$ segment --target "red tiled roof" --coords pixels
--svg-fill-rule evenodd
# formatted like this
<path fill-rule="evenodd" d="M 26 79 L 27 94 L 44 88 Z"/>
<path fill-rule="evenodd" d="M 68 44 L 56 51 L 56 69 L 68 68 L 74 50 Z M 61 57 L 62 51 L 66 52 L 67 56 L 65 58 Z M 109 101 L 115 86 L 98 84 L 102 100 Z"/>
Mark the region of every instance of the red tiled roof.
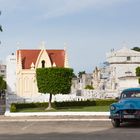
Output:
<path fill-rule="evenodd" d="M 22 68 L 25 69 L 30 69 L 31 67 L 32 61 L 35 65 L 36 63 L 36 62 L 41 50 L 21 50 L 17 50 L 17 59 L 19 56 L 19 51 L 20 51 L 22 64 Z M 47 52 L 53 66 L 53 63 L 55 63 L 57 67 L 64 67 L 65 51 L 63 50 L 46 50 L 46 52 Z"/>

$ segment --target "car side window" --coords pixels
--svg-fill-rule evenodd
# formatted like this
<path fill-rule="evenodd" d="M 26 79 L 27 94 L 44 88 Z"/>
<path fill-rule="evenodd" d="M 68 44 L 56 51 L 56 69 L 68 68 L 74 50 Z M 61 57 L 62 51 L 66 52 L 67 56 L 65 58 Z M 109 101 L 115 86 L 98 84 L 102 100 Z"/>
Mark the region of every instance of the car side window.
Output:
<path fill-rule="evenodd" d="M 126 94 L 122 93 L 121 96 L 121 98 L 126 98 Z"/>
<path fill-rule="evenodd" d="M 122 93 L 121 98 L 130 98 L 132 94 L 133 93 Z"/>
<path fill-rule="evenodd" d="M 140 98 L 140 93 L 136 92 L 130 92 L 128 93 L 123 93 L 121 94 L 121 98 Z"/>
<path fill-rule="evenodd" d="M 140 93 L 135 93 L 131 95 L 133 96 L 131 97 L 135 97 L 139 98 L 140 97 Z"/>

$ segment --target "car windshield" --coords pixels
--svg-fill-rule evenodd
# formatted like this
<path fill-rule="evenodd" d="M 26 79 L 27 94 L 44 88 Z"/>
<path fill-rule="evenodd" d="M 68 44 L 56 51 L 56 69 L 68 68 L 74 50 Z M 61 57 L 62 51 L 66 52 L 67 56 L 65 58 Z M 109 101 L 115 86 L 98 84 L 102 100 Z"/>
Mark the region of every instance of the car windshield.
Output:
<path fill-rule="evenodd" d="M 121 94 L 121 98 L 140 98 L 140 90 L 139 92 L 133 91 L 135 92 L 132 91 L 130 92 L 125 92 Z"/>

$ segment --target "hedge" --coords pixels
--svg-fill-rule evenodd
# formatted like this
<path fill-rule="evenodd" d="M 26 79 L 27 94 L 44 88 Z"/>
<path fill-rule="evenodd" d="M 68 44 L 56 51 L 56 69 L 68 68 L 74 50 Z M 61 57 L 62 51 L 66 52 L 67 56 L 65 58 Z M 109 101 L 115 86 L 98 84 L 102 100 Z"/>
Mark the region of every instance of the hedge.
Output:
<path fill-rule="evenodd" d="M 99 99 L 101 100 L 95 100 L 79 101 L 72 101 L 58 102 L 54 101 L 56 102 L 52 103 L 52 106 L 55 108 L 63 107 L 78 106 L 108 106 L 113 103 L 118 101 L 114 100 L 116 99 L 107 99 L 103 100 Z M 35 108 L 44 107 L 44 108 L 48 106 L 48 103 L 46 102 L 42 102 L 44 103 L 12 103 L 10 109 L 11 112 L 16 112 L 21 109 L 26 108 Z"/>
<path fill-rule="evenodd" d="M 80 101 L 76 101 L 62 102 L 54 102 L 54 103 L 56 107 L 60 107 L 75 106 L 107 106 L 117 101 L 114 99 L 109 99 L 103 100 L 99 99 L 101 100 L 94 100 Z"/>
<path fill-rule="evenodd" d="M 96 105 L 96 101 L 92 101 L 88 100 L 86 101 L 73 101 L 61 102 L 57 102 L 55 101 L 54 103 L 56 107 L 64 107 L 77 106 L 95 106 Z"/>
<path fill-rule="evenodd" d="M 12 103 L 10 108 L 10 112 L 16 112 L 21 109 L 28 108 L 34 108 L 43 107 L 47 107 L 48 105 L 48 103 L 46 102 L 42 102 L 44 103 Z"/>

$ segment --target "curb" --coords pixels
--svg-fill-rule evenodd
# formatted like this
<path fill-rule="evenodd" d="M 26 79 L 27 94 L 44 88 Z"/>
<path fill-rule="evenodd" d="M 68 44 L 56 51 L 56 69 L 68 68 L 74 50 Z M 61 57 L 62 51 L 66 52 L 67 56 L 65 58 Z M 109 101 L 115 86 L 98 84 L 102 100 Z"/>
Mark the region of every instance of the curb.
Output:
<path fill-rule="evenodd" d="M 19 118 L 21 119 L 15 118 L 3 118 L 5 119 L 0 119 L 0 122 L 66 122 L 64 121 L 69 122 L 67 121 L 71 122 L 75 122 L 80 121 L 80 122 L 85 121 L 89 122 L 94 121 L 101 121 L 99 122 L 109 121 L 110 123 L 110 119 L 85 119 L 79 118 L 81 119 L 76 118 L 78 119 L 72 118 L 65 119 L 67 118 L 63 119 L 44 119 L 46 118 L 41 119 L 37 118 L 39 119 L 34 118 L 30 119 L 32 118 Z"/>
<path fill-rule="evenodd" d="M 12 113 L 8 111 L 6 111 L 4 115 L 6 116 L 13 117 L 26 117 L 30 116 L 28 117 L 33 116 L 109 116 L 110 113 L 108 112 L 34 112 L 20 113 Z"/>

